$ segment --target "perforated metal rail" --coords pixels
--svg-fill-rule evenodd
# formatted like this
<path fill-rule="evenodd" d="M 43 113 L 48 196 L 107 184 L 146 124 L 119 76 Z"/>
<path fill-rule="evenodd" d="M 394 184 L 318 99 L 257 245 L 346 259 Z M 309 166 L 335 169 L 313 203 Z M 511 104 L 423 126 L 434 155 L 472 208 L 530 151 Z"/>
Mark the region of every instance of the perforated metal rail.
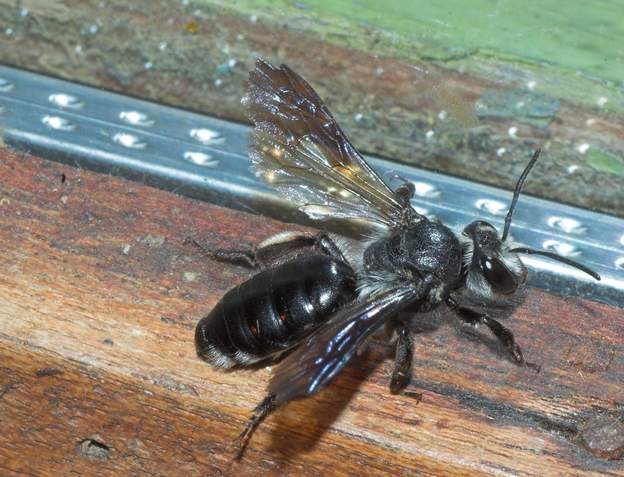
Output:
<path fill-rule="evenodd" d="M 42 157 L 136 180 L 155 186 L 223 205 L 292 221 L 301 221 L 302 217 L 293 206 L 264 185 L 250 171 L 246 150 L 249 127 L 7 67 L 0 65 L 0 123 L 4 142 Z M 539 257 L 523 256 L 523 260 L 533 269 L 531 284 L 560 293 L 570 293 L 624 307 L 624 220 L 524 195 L 520 200 L 511 230 L 515 240 L 531 247 L 547 249 L 576 259 L 592 267 L 602 275 L 602 282 L 597 282 L 578 271 Z M 511 197 L 511 192 L 371 157 L 371 165 L 382 174 L 391 170 L 416 185 L 415 208 L 440 219 L 452 227 L 460 228 L 479 217 L 501 226 Z"/>

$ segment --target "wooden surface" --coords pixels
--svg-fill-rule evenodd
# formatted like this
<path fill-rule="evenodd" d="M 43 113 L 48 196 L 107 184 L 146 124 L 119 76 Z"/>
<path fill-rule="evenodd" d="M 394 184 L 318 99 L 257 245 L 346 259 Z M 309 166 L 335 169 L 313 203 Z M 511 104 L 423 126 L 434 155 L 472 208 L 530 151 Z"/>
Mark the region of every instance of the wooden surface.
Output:
<path fill-rule="evenodd" d="M 270 370 L 218 373 L 196 357 L 193 342 L 194 326 L 227 289 L 249 276 L 245 270 L 213 263 L 182 243 L 188 234 L 218 247 L 252 244 L 271 233 L 292 228 L 286 224 L 205 204 L 134 183 L 0 150 L 0 463 L 0 475 L 388 475 L 624 475 L 624 461 L 595 456 L 582 446 L 594 445 L 594 453 L 615 459 L 622 450 L 621 405 L 624 400 L 624 322 L 622 310 L 572 297 L 558 297 L 533 289 L 523 307 L 505 323 L 513 329 L 528 358 L 543 365 L 541 374 L 512 365 L 491 341 L 465 334 L 444 319 L 425 321 L 415 343 L 414 380 L 409 390 L 423 393 L 422 403 L 407 396 L 392 396 L 387 392 L 392 350 L 380 336 L 329 388 L 312 399 L 294 402 L 270 417 L 255 435 L 242 462 L 232 462 L 231 440 L 240 432 L 254 405 L 261 399 Z M 613 431 L 607 442 L 592 441 L 590 435 L 606 434 L 595 427 Z"/>
<path fill-rule="evenodd" d="M 560 0 L 494 2 L 486 0 L 432 2 L 407 0 L 318 0 L 312 1 L 270 0 L 105 0 L 0 0 L 0 62 L 239 121 L 247 121 L 241 99 L 247 76 L 258 56 L 291 65 L 316 87 L 359 149 L 426 168 L 512 189 L 532 150 L 542 146 L 545 159 L 527 185 L 528 193 L 622 216 L 624 209 L 624 93 L 620 85 L 624 72 L 622 50 L 613 46 L 613 39 L 624 36 L 624 10 L 620 0 L 602 0 L 599 4 L 576 1 L 562 9 Z"/>

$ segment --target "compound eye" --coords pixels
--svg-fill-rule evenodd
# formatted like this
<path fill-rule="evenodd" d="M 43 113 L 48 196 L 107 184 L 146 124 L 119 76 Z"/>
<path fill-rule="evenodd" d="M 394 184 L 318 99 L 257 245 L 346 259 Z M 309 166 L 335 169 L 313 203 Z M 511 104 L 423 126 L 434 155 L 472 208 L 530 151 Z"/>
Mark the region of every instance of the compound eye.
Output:
<path fill-rule="evenodd" d="M 482 256 L 479 261 L 481 270 L 487 280 L 495 291 L 502 294 L 510 294 L 515 292 L 518 286 L 518 282 L 516 277 L 502 261 L 496 257 Z"/>

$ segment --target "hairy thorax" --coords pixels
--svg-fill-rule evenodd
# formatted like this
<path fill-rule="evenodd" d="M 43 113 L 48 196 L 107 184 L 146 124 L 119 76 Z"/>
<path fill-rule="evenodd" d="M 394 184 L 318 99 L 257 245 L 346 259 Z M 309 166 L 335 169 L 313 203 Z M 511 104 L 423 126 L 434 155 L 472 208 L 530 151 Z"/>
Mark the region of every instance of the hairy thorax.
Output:
<path fill-rule="evenodd" d="M 405 229 L 371 243 L 365 250 L 363 260 L 363 282 L 362 293 L 375 293 L 400 283 L 410 282 L 416 287 L 422 288 L 423 294 L 427 299 L 422 302 L 422 309 L 428 309 L 440 303 L 458 283 L 461 277 L 462 257 L 462 246 L 454 233 L 447 227 L 440 223 L 424 220 Z"/>

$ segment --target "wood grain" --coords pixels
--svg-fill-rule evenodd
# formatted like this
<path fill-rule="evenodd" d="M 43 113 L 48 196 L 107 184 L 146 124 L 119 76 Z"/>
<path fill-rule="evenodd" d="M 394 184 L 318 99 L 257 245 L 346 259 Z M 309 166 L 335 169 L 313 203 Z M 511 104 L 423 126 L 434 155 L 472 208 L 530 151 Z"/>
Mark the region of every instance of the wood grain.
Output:
<path fill-rule="evenodd" d="M 597 457 L 583 448 L 583 427 L 606 416 L 614 424 L 621 416 L 624 370 L 624 323 L 621 310 L 597 303 L 532 290 L 524 306 L 508 321 L 529 359 L 544 366 L 540 374 L 514 366 L 490 339 L 466 334 L 445 317 L 423 319 L 417 339 L 412 391 L 424 393 L 422 402 L 387 393 L 392 350 L 381 335 L 330 387 L 312 399 L 294 402 L 275 414 L 258 430 L 242 462 L 233 462 L 231 443 L 262 396 L 269 369 L 224 373 L 212 369 L 196 357 L 193 342 L 194 325 L 230 287 L 249 276 L 245 270 L 213 263 L 182 242 L 189 235 L 216 246 L 242 246 L 294 226 L 221 208 L 115 178 L 3 151 L 0 155 L 0 475 L 285 475 L 624 475 L 623 461 Z"/>

